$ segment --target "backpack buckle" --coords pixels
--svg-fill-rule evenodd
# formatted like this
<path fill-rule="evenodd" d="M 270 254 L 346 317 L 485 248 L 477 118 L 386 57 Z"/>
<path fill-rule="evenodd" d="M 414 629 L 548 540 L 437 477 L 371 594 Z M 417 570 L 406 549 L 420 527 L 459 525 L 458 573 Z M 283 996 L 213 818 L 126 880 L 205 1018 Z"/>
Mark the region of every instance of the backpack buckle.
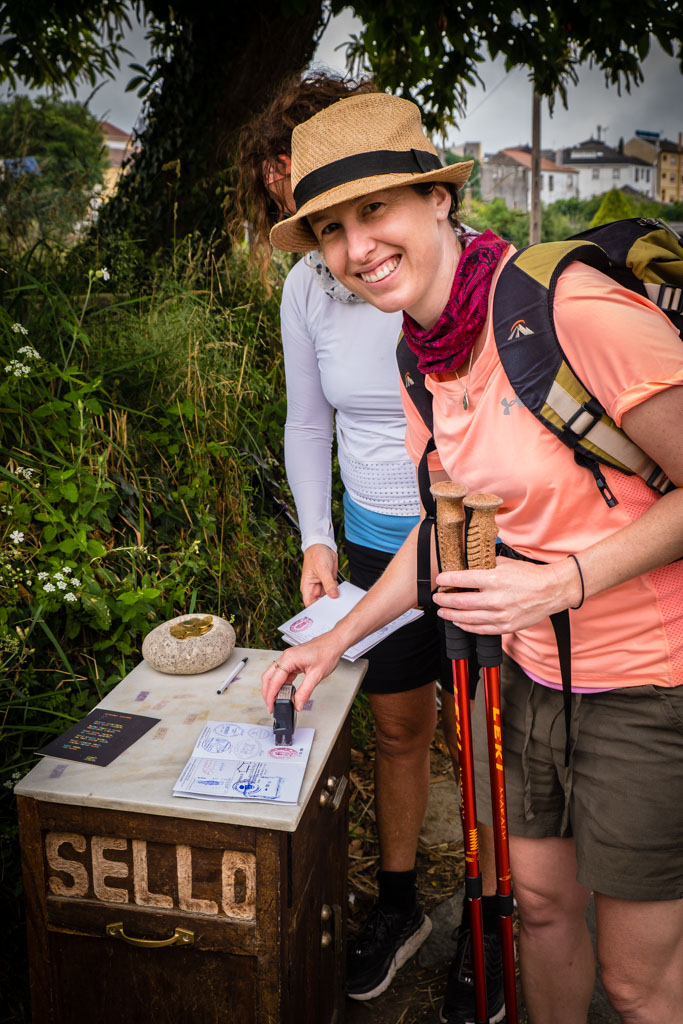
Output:
<path fill-rule="evenodd" d="M 668 284 L 662 284 L 659 289 L 656 305 L 661 309 L 667 312 L 683 312 L 683 288 Z"/>
<path fill-rule="evenodd" d="M 601 419 L 604 413 L 604 409 L 596 398 L 592 397 L 581 405 L 576 411 L 565 423 L 562 432 L 571 447 L 575 447 L 593 428 Z"/>
<path fill-rule="evenodd" d="M 653 471 L 646 481 L 648 486 L 661 494 L 664 494 L 675 488 L 671 481 L 660 467 L 656 466 Z"/>

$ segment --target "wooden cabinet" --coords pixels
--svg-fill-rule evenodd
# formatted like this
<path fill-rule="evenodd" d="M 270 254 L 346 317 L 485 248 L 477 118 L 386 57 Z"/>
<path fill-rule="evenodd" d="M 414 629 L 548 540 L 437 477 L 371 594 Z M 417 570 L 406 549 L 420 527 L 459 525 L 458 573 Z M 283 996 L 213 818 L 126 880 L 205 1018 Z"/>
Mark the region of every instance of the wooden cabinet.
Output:
<path fill-rule="evenodd" d="M 350 705 L 363 673 L 364 664 L 344 667 L 317 690 L 313 710 L 299 723 L 317 727 L 299 806 L 286 808 L 158 797 L 164 788 L 169 793 L 199 730 L 190 729 L 180 756 L 175 745 L 188 700 L 202 701 L 183 679 L 162 677 L 167 703 L 160 712 L 163 721 L 107 768 L 72 764 L 54 779 L 56 760 L 46 758 L 17 786 L 26 904 L 34 1024 L 81 1024 L 85 1019 L 107 1024 L 134 1021 L 203 1024 L 331 1024 L 342 1021 L 347 858 Z M 145 678 L 124 681 L 106 700 L 107 707 L 129 711 L 137 690 L 151 694 L 150 715 L 162 686 L 144 665 Z M 141 809 L 146 764 L 156 773 L 148 795 L 159 806 Z M 243 721 L 246 709 L 219 704 L 224 719 Z M 197 718 L 217 718 L 213 701 L 206 715 Z M 262 715 L 253 692 L 247 702 Z M 160 742 L 153 737 L 158 728 L 168 730 Z M 173 690 L 183 697 L 174 703 Z"/>

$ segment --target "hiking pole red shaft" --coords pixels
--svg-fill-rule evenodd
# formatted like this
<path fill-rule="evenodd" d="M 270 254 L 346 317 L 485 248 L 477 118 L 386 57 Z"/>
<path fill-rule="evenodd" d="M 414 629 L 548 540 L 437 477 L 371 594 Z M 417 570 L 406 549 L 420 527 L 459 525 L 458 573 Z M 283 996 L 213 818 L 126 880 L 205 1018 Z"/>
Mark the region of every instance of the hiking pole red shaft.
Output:
<path fill-rule="evenodd" d="M 452 660 L 461 799 L 461 807 L 465 852 L 465 897 L 468 902 L 471 932 L 476 1024 L 488 1024 L 488 1018 L 484 946 L 482 887 L 479 852 L 470 705 L 469 658 L 473 650 L 473 636 L 446 620 L 445 625 L 447 655 Z M 465 516 L 462 500 L 466 493 L 466 487 L 451 481 L 441 481 L 430 488 L 437 501 L 437 528 L 441 565 L 443 571 L 457 571 L 465 568 L 463 549 L 463 527 Z"/>
<path fill-rule="evenodd" d="M 512 925 L 513 899 L 509 853 L 501 715 L 500 667 L 502 663 L 501 636 L 477 635 L 477 659 L 484 670 L 490 779 L 497 881 L 497 898 L 500 921 L 503 968 L 503 977 L 507 1024 L 518 1024 L 514 940 Z M 501 499 L 492 494 L 475 494 L 467 497 L 464 502 L 467 523 L 466 534 L 466 561 L 468 569 L 490 569 L 495 567 L 495 546 L 497 530 L 495 520 L 495 512 L 502 503 Z"/>

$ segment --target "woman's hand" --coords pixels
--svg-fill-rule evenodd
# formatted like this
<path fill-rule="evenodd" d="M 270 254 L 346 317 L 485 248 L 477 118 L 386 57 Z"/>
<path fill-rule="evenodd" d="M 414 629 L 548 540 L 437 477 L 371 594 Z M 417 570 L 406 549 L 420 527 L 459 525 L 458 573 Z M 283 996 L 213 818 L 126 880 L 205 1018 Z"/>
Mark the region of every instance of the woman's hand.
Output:
<path fill-rule="evenodd" d="M 574 561 L 570 557 L 548 565 L 536 565 L 512 559 L 497 558 L 495 569 L 442 572 L 436 578 L 437 585 L 470 588 L 468 592 L 434 593 L 434 600 L 440 607 L 439 615 L 468 631 L 483 634 L 501 635 L 529 627 L 543 620 L 555 612 L 580 603 L 582 595 L 581 581 Z"/>
<path fill-rule="evenodd" d="M 262 674 L 262 694 L 268 711 L 272 713 L 275 698 L 280 688 L 287 683 L 292 683 L 300 673 L 304 673 L 303 681 L 297 688 L 294 704 L 297 711 L 301 711 L 317 684 L 334 671 L 345 648 L 339 649 L 339 645 L 335 644 L 332 631 L 307 643 L 290 648 L 277 655 L 277 660 Z"/>
<path fill-rule="evenodd" d="M 337 553 L 325 544 L 313 544 L 304 551 L 300 588 L 305 608 L 321 597 L 326 595 L 332 598 L 337 598 L 339 594 L 337 581 L 338 559 Z"/>

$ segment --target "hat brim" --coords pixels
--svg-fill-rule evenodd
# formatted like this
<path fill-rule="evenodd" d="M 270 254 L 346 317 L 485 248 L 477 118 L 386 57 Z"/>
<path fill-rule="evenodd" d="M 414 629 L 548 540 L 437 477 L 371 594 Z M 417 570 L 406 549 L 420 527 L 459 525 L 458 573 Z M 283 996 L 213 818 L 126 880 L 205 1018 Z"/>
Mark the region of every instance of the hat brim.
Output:
<path fill-rule="evenodd" d="M 449 183 L 461 188 L 470 176 L 474 165 L 474 161 L 462 161 L 436 170 L 418 174 L 404 173 L 382 174 L 354 180 L 328 190 L 305 203 L 295 214 L 273 226 L 270 233 L 270 241 L 275 248 L 292 252 L 303 252 L 319 248 L 319 243 L 308 225 L 306 218 L 313 213 L 317 213 L 337 204 L 383 189 L 423 183 Z"/>

